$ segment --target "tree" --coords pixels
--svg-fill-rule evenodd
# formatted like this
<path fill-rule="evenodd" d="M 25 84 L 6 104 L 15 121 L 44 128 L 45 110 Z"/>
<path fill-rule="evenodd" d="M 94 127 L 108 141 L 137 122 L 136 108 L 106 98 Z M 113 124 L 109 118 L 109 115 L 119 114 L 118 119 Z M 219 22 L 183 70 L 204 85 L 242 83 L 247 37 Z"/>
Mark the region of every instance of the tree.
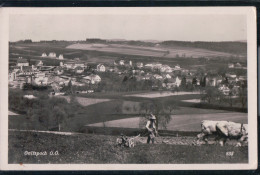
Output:
<path fill-rule="evenodd" d="M 183 77 L 181 83 L 180 87 L 183 89 L 186 89 L 186 77 Z"/>
<path fill-rule="evenodd" d="M 149 114 L 152 113 L 155 115 L 156 119 L 156 127 L 159 128 L 165 129 L 167 128 L 167 124 L 170 122 L 171 118 L 171 114 L 174 109 L 177 109 L 177 105 L 175 104 L 171 106 L 171 105 L 166 106 L 164 103 L 157 101 L 153 101 L 149 102 L 145 102 L 141 103 L 140 108 L 140 114 L 143 116 L 139 124 L 139 126 L 143 126 L 145 123 L 149 118 Z"/>
<path fill-rule="evenodd" d="M 240 87 L 239 90 L 238 94 L 239 98 L 240 101 L 243 108 L 244 108 L 247 103 L 247 88 Z"/>
<path fill-rule="evenodd" d="M 67 115 L 65 111 L 63 111 L 65 110 L 57 106 L 56 105 L 52 111 L 52 114 L 51 114 L 56 126 L 58 126 L 59 132 L 61 129 L 61 124 L 65 123 L 67 118 Z"/>
<path fill-rule="evenodd" d="M 218 90 L 214 87 L 206 87 L 205 90 L 205 94 L 202 94 L 201 96 L 201 100 L 206 101 L 210 104 L 215 97 L 216 97 L 217 93 Z"/>

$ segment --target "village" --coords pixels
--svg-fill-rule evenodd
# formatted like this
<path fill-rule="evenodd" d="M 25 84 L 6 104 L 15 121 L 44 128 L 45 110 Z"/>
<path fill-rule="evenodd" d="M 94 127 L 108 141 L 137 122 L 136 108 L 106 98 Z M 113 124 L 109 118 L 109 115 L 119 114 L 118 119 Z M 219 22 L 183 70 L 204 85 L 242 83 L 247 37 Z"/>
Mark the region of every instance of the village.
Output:
<path fill-rule="evenodd" d="M 216 72 L 214 73 L 203 70 L 201 68 L 188 70 L 181 67 L 178 63 L 174 67 L 156 62 L 142 63 L 144 62 L 136 62 L 122 58 L 119 58 L 110 64 L 106 64 L 98 63 L 94 64 L 83 61 L 79 58 L 69 59 L 64 58 L 62 54 L 56 57 L 56 53 L 52 52 L 48 53 L 48 57 L 46 53 L 41 54 L 42 59 L 32 64 L 26 58 L 18 57 L 16 65 L 9 67 L 9 87 L 23 89 L 38 88 L 43 89 L 49 87 L 52 95 L 63 95 L 68 93 L 64 87 L 73 86 L 75 90 L 70 93 L 90 93 L 103 91 L 116 91 L 159 90 L 184 90 L 188 91 L 195 90 L 201 87 L 214 87 L 227 96 L 231 94 L 236 97 L 239 93 L 239 89 L 246 86 L 247 79 L 246 75 L 236 75 L 233 70 L 246 69 L 239 62 L 235 63 L 230 63 L 226 66 L 228 67 L 227 72 L 221 75 Z M 46 57 L 59 60 L 59 66 L 47 65 L 43 64 Z M 133 88 L 121 88 L 124 86 L 133 86 Z M 113 81 L 113 87 L 108 85 Z M 118 81 L 117 88 L 114 87 Z M 128 84 L 124 82 L 130 82 Z"/>

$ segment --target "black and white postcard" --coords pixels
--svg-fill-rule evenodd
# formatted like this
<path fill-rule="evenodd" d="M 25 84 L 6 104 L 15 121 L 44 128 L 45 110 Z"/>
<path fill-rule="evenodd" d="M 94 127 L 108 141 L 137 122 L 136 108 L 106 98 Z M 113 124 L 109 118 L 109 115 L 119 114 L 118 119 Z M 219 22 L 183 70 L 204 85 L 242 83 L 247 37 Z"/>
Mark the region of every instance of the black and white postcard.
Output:
<path fill-rule="evenodd" d="M 0 8 L 1 25 L 0 30 L 1 37 L 0 53 L 1 57 L 0 126 L 1 152 L 0 165 L 1 170 L 149 170 L 250 169 L 257 169 L 257 88 L 256 9 L 252 7 L 120 7 L 90 8 Z"/>

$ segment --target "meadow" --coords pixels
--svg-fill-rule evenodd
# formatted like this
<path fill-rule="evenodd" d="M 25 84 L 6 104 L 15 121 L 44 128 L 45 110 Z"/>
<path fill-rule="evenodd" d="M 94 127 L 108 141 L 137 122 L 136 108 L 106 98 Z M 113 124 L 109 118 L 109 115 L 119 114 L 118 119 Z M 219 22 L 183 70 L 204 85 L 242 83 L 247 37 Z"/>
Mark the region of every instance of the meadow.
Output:
<path fill-rule="evenodd" d="M 158 144 L 150 145 L 138 143 L 135 147 L 130 149 L 116 146 L 115 141 L 117 137 L 115 136 L 88 134 L 66 135 L 61 135 L 44 133 L 26 132 L 9 131 L 8 142 L 9 150 L 8 152 L 9 164 L 70 164 L 170 164 L 192 164 L 231 163 L 248 163 L 248 146 L 236 147 L 232 145 L 227 145 L 223 147 L 216 145 L 209 145 L 195 146 L 181 144 L 186 140 L 190 139 L 194 140 L 194 138 L 182 137 L 172 139 L 177 144 Z M 27 151 L 31 150 L 40 152 L 44 150 L 48 152 L 48 156 L 27 156 L 23 154 Z M 59 155 L 57 156 L 51 156 L 49 155 L 51 151 L 58 151 Z M 234 152 L 234 156 L 230 157 L 226 156 L 226 152 L 230 152 L 228 151 Z"/>

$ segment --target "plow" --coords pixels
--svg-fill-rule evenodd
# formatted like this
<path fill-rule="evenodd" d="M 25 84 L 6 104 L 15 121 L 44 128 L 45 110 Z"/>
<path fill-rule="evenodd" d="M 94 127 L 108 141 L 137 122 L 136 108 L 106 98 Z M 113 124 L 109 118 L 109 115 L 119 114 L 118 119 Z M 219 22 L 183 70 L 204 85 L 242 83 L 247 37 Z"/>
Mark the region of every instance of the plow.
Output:
<path fill-rule="evenodd" d="M 140 134 L 134 137 L 126 137 L 125 135 L 121 135 L 121 137 L 119 138 L 117 138 L 116 142 L 118 146 L 124 147 L 128 147 L 130 148 L 135 147 L 136 143 L 136 141 L 140 136 Z"/>

